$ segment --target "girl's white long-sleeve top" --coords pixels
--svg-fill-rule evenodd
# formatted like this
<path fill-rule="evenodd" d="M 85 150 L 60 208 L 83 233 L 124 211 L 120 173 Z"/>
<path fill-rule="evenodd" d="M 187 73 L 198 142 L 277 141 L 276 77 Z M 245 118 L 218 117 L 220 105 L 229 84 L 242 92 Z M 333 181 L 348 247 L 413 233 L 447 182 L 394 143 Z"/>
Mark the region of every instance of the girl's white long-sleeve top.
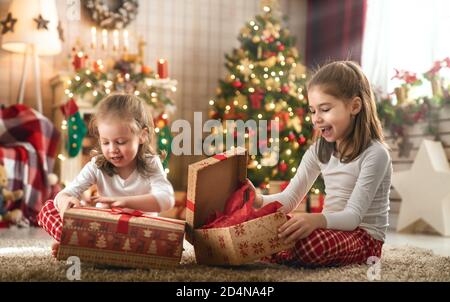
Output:
<path fill-rule="evenodd" d="M 58 204 L 58 199 L 61 193 L 66 193 L 81 200 L 82 193 L 88 189 L 91 185 L 96 184 L 100 196 L 112 197 L 123 196 L 132 196 L 150 194 L 154 195 L 160 207 L 161 211 L 167 210 L 173 207 L 175 203 L 173 187 L 167 178 L 161 162 L 158 155 L 146 157 L 151 167 L 151 173 L 149 177 L 144 177 L 138 173 L 137 168 L 127 179 L 123 179 L 117 174 L 110 176 L 99 169 L 95 163 L 96 157 L 94 157 L 86 164 L 78 175 L 69 185 L 56 195 L 54 202 L 56 208 L 59 209 Z"/>
<path fill-rule="evenodd" d="M 282 211 L 288 213 L 295 209 L 302 200 L 321 172 L 325 183 L 325 199 L 322 213 L 325 217 L 327 222 L 327 228 L 339 230 L 350 231 L 360 227 L 365 230 L 373 237 L 378 240 L 384 241 L 388 224 L 389 196 L 391 183 L 392 165 L 389 153 L 383 144 L 374 140 L 368 148 L 358 157 L 350 163 L 341 163 L 339 159 L 332 155 L 328 163 L 321 163 L 316 152 L 316 144 L 314 144 L 305 152 L 297 172 L 283 192 L 270 195 L 263 195 L 263 205 L 274 201 L 278 201 L 283 204 Z"/>

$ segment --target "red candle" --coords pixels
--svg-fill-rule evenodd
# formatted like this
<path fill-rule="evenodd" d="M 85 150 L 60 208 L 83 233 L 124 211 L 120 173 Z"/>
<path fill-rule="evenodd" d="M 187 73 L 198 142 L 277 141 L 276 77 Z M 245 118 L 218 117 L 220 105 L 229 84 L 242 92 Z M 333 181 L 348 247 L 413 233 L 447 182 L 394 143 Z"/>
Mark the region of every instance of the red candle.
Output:
<path fill-rule="evenodd" d="M 77 52 L 79 53 L 75 54 L 72 64 L 73 64 L 75 70 L 77 71 L 82 68 L 85 68 L 85 57 L 83 53 L 81 52 Z"/>
<path fill-rule="evenodd" d="M 168 77 L 168 64 L 167 60 L 163 59 L 159 59 L 157 64 L 158 74 L 160 79 L 164 79 Z"/>

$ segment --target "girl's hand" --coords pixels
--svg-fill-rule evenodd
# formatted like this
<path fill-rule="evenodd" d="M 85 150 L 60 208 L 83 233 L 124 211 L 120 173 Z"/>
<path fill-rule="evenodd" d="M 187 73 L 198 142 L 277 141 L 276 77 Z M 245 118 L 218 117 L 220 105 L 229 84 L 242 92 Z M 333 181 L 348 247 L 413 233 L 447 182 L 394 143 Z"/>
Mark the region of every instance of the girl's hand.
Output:
<path fill-rule="evenodd" d="M 279 228 L 279 237 L 286 245 L 291 243 L 307 237 L 317 228 L 326 228 L 326 219 L 322 214 L 302 213 L 295 215 Z"/>
<path fill-rule="evenodd" d="M 94 204 L 99 203 L 106 204 L 110 207 L 123 207 L 121 208 L 127 207 L 126 205 L 126 201 L 119 197 L 111 197 L 97 196 L 93 196 L 90 198 L 90 202 Z"/>
<path fill-rule="evenodd" d="M 72 196 L 68 195 L 61 195 L 58 200 L 59 212 L 62 219 L 63 217 L 65 212 L 68 208 L 75 207 L 79 207 L 80 205 L 80 200 Z"/>
<path fill-rule="evenodd" d="M 261 207 L 263 203 L 262 196 L 261 194 L 257 193 L 256 189 L 251 181 L 247 178 L 246 181 L 249 185 L 249 190 L 254 192 L 255 194 L 255 198 L 254 202 L 253 207 L 258 208 L 260 208 Z"/>

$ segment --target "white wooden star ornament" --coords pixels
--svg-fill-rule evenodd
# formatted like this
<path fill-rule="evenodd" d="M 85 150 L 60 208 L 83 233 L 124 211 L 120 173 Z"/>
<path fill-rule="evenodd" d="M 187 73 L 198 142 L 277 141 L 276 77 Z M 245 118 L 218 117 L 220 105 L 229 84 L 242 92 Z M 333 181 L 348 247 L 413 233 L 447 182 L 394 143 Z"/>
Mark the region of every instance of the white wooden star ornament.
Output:
<path fill-rule="evenodd" d="M 422 220 L 443 236 L 450 236 L 450 169 L 447 158 L 441 143 L 429 140 L 423 140 L 410 171 L 395 172 L 392 179 L 392 184 L 402 198 L 397 227 L 397 231 L 406 231 L 414 229 L 414 225 Z"/>

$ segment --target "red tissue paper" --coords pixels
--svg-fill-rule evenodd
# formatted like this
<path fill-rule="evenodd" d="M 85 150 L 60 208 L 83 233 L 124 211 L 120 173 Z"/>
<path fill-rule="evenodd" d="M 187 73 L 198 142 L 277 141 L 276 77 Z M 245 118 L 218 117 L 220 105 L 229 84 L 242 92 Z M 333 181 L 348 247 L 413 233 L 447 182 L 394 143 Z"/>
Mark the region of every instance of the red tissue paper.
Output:
<path fill-rule="evenodd" d="M 258 210 L 253 208 L 253 205 L 255 197 L 255 193 L 253 190 L 249 190 L 250 186 L 249 182 L 243 184 L 240 188 L 231 195 L 226 202 L 225 207 L 223 212 L 217 211 L 211 214 L 206 221 L 204 226 L 201 227 L 202 229 L 227 227 L 235 225 L 254 219 L 268 215 L 276 212 L 276 211 L 283 206 L 277 201 L 270 203 Z M 249 197 L 247 202 L 245 197 L 248 190 Z"/>

